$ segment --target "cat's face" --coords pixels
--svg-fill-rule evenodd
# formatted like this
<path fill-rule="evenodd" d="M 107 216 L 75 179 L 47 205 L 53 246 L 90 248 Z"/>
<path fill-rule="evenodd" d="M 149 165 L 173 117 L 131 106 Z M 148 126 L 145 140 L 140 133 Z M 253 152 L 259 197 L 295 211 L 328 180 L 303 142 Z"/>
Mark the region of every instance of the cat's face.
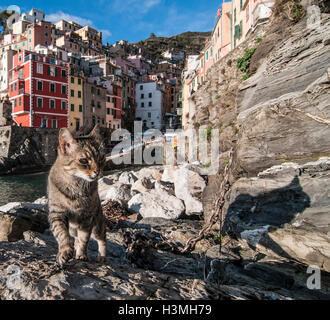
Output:
<path fill-rule="evenodd" d="M 63 157 L 62 158 L 64 162 L 64 170 L 71 175 L 85 180 L 89 182 L 92 182 L 98 179 L 103 169 L 105 162 L 105 158 L 102 145 L 101 138 L 98 132 L 98 128 L 94 128 L 93 132 L 87 137 L 74 139 L 71 134 L 67 129 L 62 129 L 60 133 L 59 144 L 59 151 Z"/>

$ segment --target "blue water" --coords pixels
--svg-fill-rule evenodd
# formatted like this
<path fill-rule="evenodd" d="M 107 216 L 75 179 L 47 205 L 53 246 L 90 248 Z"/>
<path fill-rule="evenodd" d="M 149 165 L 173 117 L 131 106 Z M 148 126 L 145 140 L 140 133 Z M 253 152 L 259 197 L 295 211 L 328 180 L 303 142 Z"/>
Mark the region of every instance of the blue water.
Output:
<path fill-rule="evenodd" d="M 48 173 L 35 173 L 37 174 L 18 175 L 4 176 L 0 176 L 0 206 L 5 204 L 9 202 L 20 202 L 24 201 L 28 202 L 32 202 L 41 197 L 46 195 Z"/>

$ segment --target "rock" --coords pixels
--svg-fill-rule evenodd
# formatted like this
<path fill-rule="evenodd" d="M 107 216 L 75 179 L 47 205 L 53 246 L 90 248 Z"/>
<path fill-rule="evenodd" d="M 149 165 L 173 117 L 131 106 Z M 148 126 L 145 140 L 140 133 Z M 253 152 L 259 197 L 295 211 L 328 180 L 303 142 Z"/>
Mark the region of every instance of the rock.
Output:
<path fill-rule="evenodd" d="M 126 206 L 127 202 L 131 199 L 131 191 L 129 186 L 125 184 L 118 182 L 115 183 L 115 184 L 104 187 L 101 190 L 99 189 L 100 200 L 103 201 L 101 202 L 110 200 L 119 201 L 125 204 Z"/>
<path fill-rule="evenodd" d="M 138 180 L 136 176 L 131 172 L 124 172 L 120 175 L 119 180 L 119 182 L 125 184 L 129 185 L 133 185 L 135 182 L 136 181 Z"/>
<path fill-rule="evenodd" d="M 238 238 L 247 241 L 249 245 L 267 254 L 269 250 L 278 255 L 289 259 L 293 259 L 309 265 L 315 265 L 329 272 L 330 258 L 330 244 L 328 235 L 330 231 L 330 200 L 329 196 L 330 192 L 330 158 L 323 158 L 315 162 L 311 162 L 301 165 L 295 163 L 272 167 L 260 173 L 259 177 L 239 179 L 232 187 L 224 207 L 226 214 L 223 231 L 234 235 Z"/>
<path fill-rule="evenodd" d="M 7 205 L 0 208 L 0 241 L 15 241 L 22 238 L 25 231 L 31 230 L 35 231 L 42 232 L 48 228 L 47 213 L 43 212 L 44 206 L 30 203 L 11 203 Z"/>
<path fill-rule="evenodd" d="M 175 171 L 174 177 L 175 177 L 174 183 L 175 187 L 175 193 L 176 197 L 184 201 L 186 209 L 186 214 L 189 215 L 195 215 L 193 214 L 200 215 L 203 211 L 203 206 L 201 200 L 202 194 L 206 186 L 205 182 L 201 176 L 197 173 L 193 171 L 189 170 L 185 168 L 181 168 Z"/>
<path fill-rule="evenodd" d="M 144 168 L 134 173 L 141 181 L 142 178 L 146 178 L 151 180 L 151 181 L 155 180 L 159 180 L 161 177 L 161 169 L 156 167 L 153 167 L 149 168 Z"/>
<path fill-rule="evenodd" d="M 174 184 L 172 183 L 162 181 L 158 180 L 154 182 L 154 188 L 157 190 L 163 190 L 174 196 L 175 195 L 174 188 Z"/>
<path fill-rule="evenodd" d="M 129 202 L 128 206 L 131 211 L 138 213 L 144 218 L 149 217 L 158 217 L 168 219 L 178 219 L 183 213 L 185 209 L 182 201 L 162 190 L 152 190 L 145 193 L 135 195 Z"/>
<path fill-rule="evenodd" d="M 140 192 L 138 193 L 143 193 L 148 191 L 148 190 L 152 189 L 153 186 L 151 180 L 147 178 L 143 178 L 138 180 L 132 185 L 131 190 L 134 191 L 134 190 Z"/>
<path fill-rule="evenodd" d="M 165 182 L 174 183 L 175 179 L 175 170 L 176 172 L 179 168 L 175 166 L 165 166 L 164 168 L 164 172 L 163 172 L 161 180 Z"/>
<path fill-rule="evenodd" d="M 48 200 L 46 196 L 43 197 L 38 199 L 34 201 L 35 204 L 48 205 Z"/>

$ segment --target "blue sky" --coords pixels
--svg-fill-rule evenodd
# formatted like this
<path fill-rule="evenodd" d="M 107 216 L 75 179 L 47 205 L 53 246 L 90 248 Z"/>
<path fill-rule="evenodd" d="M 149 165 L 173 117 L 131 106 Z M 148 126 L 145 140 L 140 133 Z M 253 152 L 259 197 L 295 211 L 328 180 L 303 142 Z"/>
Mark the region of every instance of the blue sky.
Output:
<path fill-rule="evenodd" d="M 109 0 L 80 0 L 76 1 L 64 0 L 59 0 L 55 1 L 49 0 L 8 0 L 12 2 L 1 1 L 0 9 L 4 9 L 7 5 L 18 5 L 23 13 L 33 8 L 37 8 L 43 10 L 47 15 L 46 19 L 53 22 L 63 19 L 69 20 L 73 20 L 84 25 L 88 24 L 104 32 L 103 33 L 104 42 L 114 43 L 116 41 L 124 39 L 130 42 L 135 42 L 148 38 L 151 32 L 155 33 L 158 36 L 170 36 L 187 31 L 209 31 L 213 28 L 217 11 L 221 6 L 223 0 Z"/>

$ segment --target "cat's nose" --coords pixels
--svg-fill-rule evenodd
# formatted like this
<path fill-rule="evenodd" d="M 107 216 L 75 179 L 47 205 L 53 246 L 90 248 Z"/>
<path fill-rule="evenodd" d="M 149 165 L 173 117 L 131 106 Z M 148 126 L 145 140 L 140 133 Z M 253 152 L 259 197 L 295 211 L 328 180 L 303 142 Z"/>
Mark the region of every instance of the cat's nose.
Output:
<path fill-rule="evenodd" d="M 94 171 L 91 176 L 92 179 L 95 179 L 99 174 L 99 172 L 98 171 Z"/>

